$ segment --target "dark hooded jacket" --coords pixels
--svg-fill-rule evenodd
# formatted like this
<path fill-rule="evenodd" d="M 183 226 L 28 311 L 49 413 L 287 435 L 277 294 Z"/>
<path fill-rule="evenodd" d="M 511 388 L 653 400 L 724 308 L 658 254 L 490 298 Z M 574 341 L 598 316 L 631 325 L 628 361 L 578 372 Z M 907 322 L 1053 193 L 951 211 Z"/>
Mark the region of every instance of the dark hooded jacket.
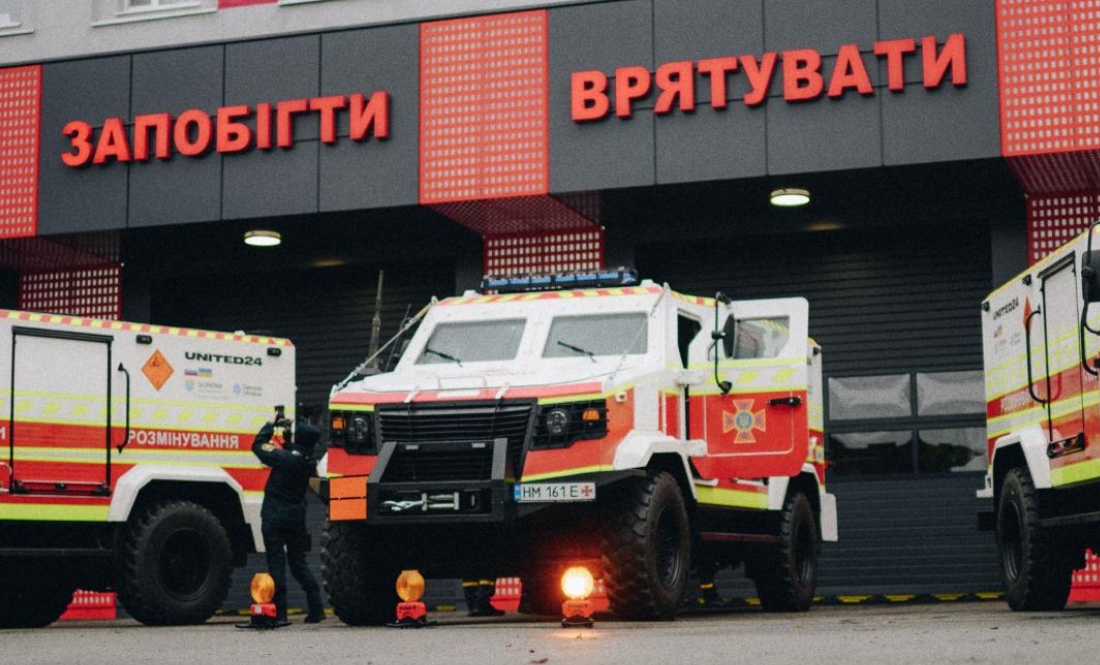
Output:
<path fill-rule="evenodd" d="M 251 449 L 262 463 L 272 468 L 266 484 L 261 516 L 264 524 L 270 526 L 300 526 L 304 529 L 306 509 L 305 496 L 310 478 L 316 475 L 316 462 L 312 456 L 314 446 L 320 438 L 320 431 L 311 425 L 298 423 L 292 444 L 282 449 L 270 442 L 274 431 L 274 424 L 266 423 L 258 433 Z"/>

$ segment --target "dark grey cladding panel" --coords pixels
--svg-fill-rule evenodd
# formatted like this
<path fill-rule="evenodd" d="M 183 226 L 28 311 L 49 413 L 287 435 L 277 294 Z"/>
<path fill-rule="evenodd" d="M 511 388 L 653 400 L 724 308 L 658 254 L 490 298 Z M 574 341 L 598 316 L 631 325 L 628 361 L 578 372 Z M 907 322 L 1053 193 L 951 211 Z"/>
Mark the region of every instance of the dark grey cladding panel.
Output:
<path fill-rule="evenodd" d="M 882 92 L 882 120 L 884 161 L 886 165 L 908 164 L 995 157 L 1000 156 L 1000 140 L 997 97 L 994 82 L 977 80 L 969 88 L 959 89 L 947 84 L 936 90 L 925 90 L 921 84 L 907 85 L 904 93 Z"/>
<path fill-rule="evenodd" d="M 384 141 L 372 138 L 362 142 L 354 142 L 347 138 L 340 138 L 336 144 L 320 146 L 320 211 L 329 211 L 409 205 L 418 203 L 418 175 L 415 154 L 411 159 L 403 154 L 406 150 L 399 140 L 391 139 Z M 397 123 L 408 124 L 402 118 Z"/>
<path fill-rule="evenodd" d="M 188 109 L 200 109 L 213 116 L 222 104 L 224 47 L 220 46 L 204 47 L 135 54 L 133 58 L 133 94 L 132 115 L 168 112 L 175 116 Z"/>
<path fill-rule="evenodd" d="M 62 135 L 63 126 L 73 120 L 82 120 L 98 126 L 108 117 L 128 117 L 130 113 L 130 56 L 123 56 L 43 65 L 42 117 L 39 162 L 39 210 L 38 231 L 40 235 L 108 229 L 125 228 L 126 222 L 127 166 L 115 163 L 74 169 L 64 165 L 59 155 L 71 150 L 69 138 Z"/>
<path fill-rule="evenodd" d="M 971 83 L 975 84 L 982 80 L 992 82 L 995 102 L 998 70 L 997 60 L 996 19 L 993 3 L 977 2 L 970 0 L 923 0 L 919 3 L 908 0 L 879 0 L 879 19 L 881 39 L 914 38 L 917 42 L 917 51 L 905 58 L 905 75 L 907 83 L 918 83 L 922 81 L 920 41 L 923 36 L 935 36 L 941 44 L 950 34 L 961 33 L 966 36 L 966 54 Z M 885 73 L 885 60 L 879 65 Z"/>
<path fill-rule="evenodd" d="M 876 0 L 766 0 L 764 4 L 765 50 L 778 51 L 797 49 L 815 49 L 824 54 L 835 51 L 842 44 L 854 43 L 862 46 L 877 41 L 877 15 Z M 924 6 L 923 1 L 912 3 Z"/>
<path fill-rule="evenodd" d="M 349 141 L 347 113 L 338 113 L 338 142 L 334 145 L 322 145 L 320 157 L 320 208 L 324 211 L 414 204 L 418 202 L 419 141 L 417 120 L 419 116 L 419 28 L 415 24 L 364 30 L 349 31 L 323 35 L 321 46 L 321 95 L 371 94 L 383 90 L 390 94 L 390 138 L 386 140 L 369 139 L 361 144 Z"/>
<path fill-rule="evenodd" d="M 200 157 L 192 158 L 176 155 L 167 161 L 153 159 L 146 163 L 135 163 L 130 167 L 129 227 L 140 227 L 217 220 L 221 213 L 221 177 L 222 155 L 209 151 Z"/>
<path fill-rule="evenodd" d="M 655 59 L 658 64 L 667 62 L 761 53 L 764 49 L 763 22 L 763 0 L 693 0 L 689 2 L 682 0 L 653 0 L 655 21 L 654 30 Z"/>
<path fill-rule="evenodd" d="M 903 93 L 881 92 L 884 142 L 884 162 L 889 165 L 1000 156 L 1000 147 L 995 12 L 993 4 L 966 0 L 927 0 L 917 3 L 906 0 L 879 0 L 880 33 L 883 39 L 913 38 L 918 40 L 918 52 L 907 57 L 905 69 L 907 85 Z M 956 88 L 947 79 L 936 91 L 923 88 L 919 40 L 926 35 L 936 36 L 941 44 L 953 33 L 965 34 L 968 83 L 964 88 Z"/>
<path fill-rule="evenodd" d="M 821 99 L 807 103 L 788 103 L 775 99 L 769 101 L 767 110 L 768 170 L 769 174 L 779 174 L 824 171 L 881 166 L 881 137 L 879 103 L 878 97 L 862 97 L 849 95 L 842 100 Z"/>
<path fill-rule="evenodd" d="M 233 219 L 301 214 L 317 212 L 318 164 L 318 141 L 298 141 L 289 149 L 275 148 L 269 151 L 253 150 L 247 153 L 224 156 L 223 161 L 223 195 L 222 218 Z"/>
<path fill-rule="evenodd" d="M 550 189 L 555 192 L 651 185 L 655 182 L 653 116 L 649 111 L 636 112 L 632 119 L 623 120 L 613 116 L 598 122 L 574 123 L 571 117 L 571 74 L 576 71 L 597 70 L 612 73 L 617 67 L 634 66 L 653 67 L 653 34 L 651 1 L 628 1 L 551 9 L 549 21 L 550 153 Z M 637 104 L 635 108 L 653 107 L 652 95 L 647 102 Z"/>
<path fill-rule="evenodd" d="M 225 47 L 225 105 L 245 104 L 254 109 L 257 103 L 313 98 L 320 94 L 320 35 L 305 36 L 230 44 Z M 312 140 L 318 137 L 319 122 L 315 113 L 294 114 L 294 140 Z"/>
<path fill-rule="evenodd" d="M 657 183 L 662 184 L 710 180 L 754 177 L 766 174 L 766 111 L 762 108 L 751 109 L 738 102 L 730 104 L 726 109 L 715 110 L 707 104 L 692 114 L 675 113 L 656 117 Z"/>

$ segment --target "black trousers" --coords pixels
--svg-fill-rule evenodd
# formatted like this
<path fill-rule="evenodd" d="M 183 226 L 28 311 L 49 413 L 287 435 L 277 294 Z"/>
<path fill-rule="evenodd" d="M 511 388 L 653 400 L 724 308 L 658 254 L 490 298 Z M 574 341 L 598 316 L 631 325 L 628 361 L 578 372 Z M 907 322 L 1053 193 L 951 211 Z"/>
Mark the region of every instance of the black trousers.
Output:
<path fill-rule="evenodd" d="M 315 615 L 323 613 L 324 607 L 319 584 L 312 574 L 306 561 L 306 555 L 309 545 L 309 536 L 303 525 L 299 527 L 290 527 L 264 524 L 262 530 L 269 573 L 274 581 L 276 589 L 274 599 L 279 619 L 285 620 L 287 615 L 287 582 L 286 569 L 289 562 L 290 572 L 306 593 L 309 613 Z"/>

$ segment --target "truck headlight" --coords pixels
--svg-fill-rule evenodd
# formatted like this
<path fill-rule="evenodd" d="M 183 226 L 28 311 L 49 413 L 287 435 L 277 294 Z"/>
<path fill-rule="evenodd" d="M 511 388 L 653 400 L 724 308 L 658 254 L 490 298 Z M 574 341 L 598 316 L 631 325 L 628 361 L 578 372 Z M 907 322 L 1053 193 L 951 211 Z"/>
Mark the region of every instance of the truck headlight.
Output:
<path fill-rule="evenodd" d="M 339 448 L 345 448 L 349 453 L 358 454 L 370 454 L 374 452 L 374 445 L 372 421 L 372 415 L 368 413 L 344 412 L 332 412 L 330 419 L 330 432 L 331 446 Z"/>
<path fill-rule="evenodd" d="M 549 411 L 546 416 L 546 425 L 549 435 L 556 437 L 561 436 L 567 433 L 570 421 L 570 414 L 564 409 L 560 408 L 556 408 Z"/>
<path fill-rule="evenodd" d="M 540 407 L 533 444 L 533 449 L 559 448 L 568 447 L 578 440 L 604 438 L 607 434 L 607 405 L 605 400 L 586 401 L 551 405 Z"/>

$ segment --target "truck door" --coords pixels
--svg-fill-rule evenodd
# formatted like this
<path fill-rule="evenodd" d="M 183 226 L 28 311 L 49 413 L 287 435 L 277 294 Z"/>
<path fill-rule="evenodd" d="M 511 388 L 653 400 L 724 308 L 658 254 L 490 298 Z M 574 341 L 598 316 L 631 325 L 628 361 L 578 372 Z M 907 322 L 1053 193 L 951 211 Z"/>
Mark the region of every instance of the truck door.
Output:
<path fill-rule="evenodd" d="M 17 326 L 13 328 L 11 356 L 10 396 L 4 434 L 7 439 L 12 493 L 80 494 L 102 496 L 110 493 L 111 409 L 111 336 Z"/>
<path fill-rule="evenodd" d="M 719 354 L 718 379 L 729 383 L 729 393 L 708 395 L 703 401 L 703 414 L 692 413 L 692 420 L 701 424 L 708 447 L 708 456 L 692 460 L 704 478 L 755 478 L 796 475 L 808 455 L 808 302 L 801 298 L 733 302 L 730 307 L 731 319 L 726 322 L 727 341 L 715 345 L 714 352 Z"/>
<path fill-rule="evenodd" d="M 1062 443 L 1050 451 L 1056 454 L 1080 451 L 1084 446 L 1083 389 L 1084 377 L 1082 365 L 1078 281 L 1074 254 L 1072 252 L 1040 273 L 1042 300 L 1042 338 L 1045 342 L 1042 354 L 1036 357 L 1034 346 L 1039 321 L 1034 322 L 1030 335 L 1033 341 L 1031 361 L 1034 367 L 1043 366 L 1043 377 L 1033 377 L 1040 385 L 1035 388 L 1040 398 L 1045 395 L 1046 427 L 1050 443 Z"/>

